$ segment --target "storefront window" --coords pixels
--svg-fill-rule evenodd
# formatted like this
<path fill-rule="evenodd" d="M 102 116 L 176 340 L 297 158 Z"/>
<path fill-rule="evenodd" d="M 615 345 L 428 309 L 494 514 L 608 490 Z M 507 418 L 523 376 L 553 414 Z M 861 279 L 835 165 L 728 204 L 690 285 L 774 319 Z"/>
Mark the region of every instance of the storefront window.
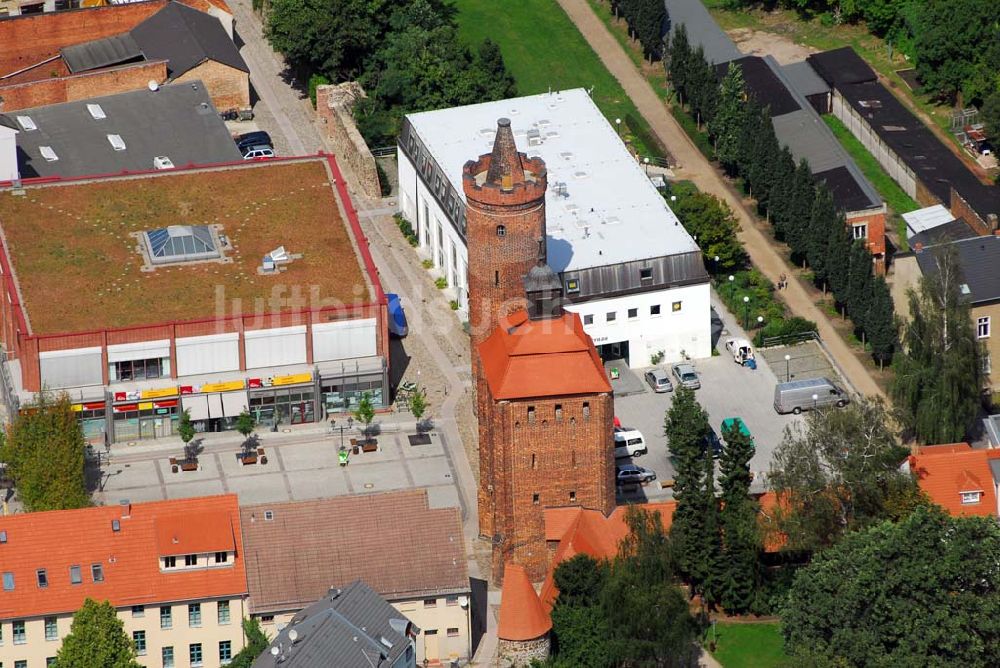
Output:
<path fill-rule="evenodd" d="M 114 414 L 114 433 L 116 441 L 141 440 L 147 440 L 171 436 L 175 434 L 179 417 L 177 406 L 175 401 L 173 406 L 161 407 L 139 410 L 122 410 L 123 407 L 116 407 Z"/>
<path fill-rule="evenodd" d="M 323 395 L 324 406 L 327 414 L 348 412 L 356 409 L 364 393 L 369 393 L 374 407 L 379 408 L 384 406 L 383 395 L 382 374 L 346 379 L 323 381 L 321 386 Z"/>
<path fill-rule="evenodd" d="M 255 391 L 251 392 L 249 396 L 250 411 L 257 423 L 266 426 L 273 426 L 277 424 L 294 425 L 315 422 L 315 394 L 312 387 L 283 389 L 279 388 Z"/>
<path fill-rule="evenodd" d="M 77 412 L 77 417 L 84 435 L 86 442 L 93 444 L 103 444 L 105 439 L 106 423 L 106 410 L 103 408 L 85 409 Z"/>
<path fill-rule="evenodd" d="M 164 358 L 155 358 L 114 362 L 109 364 L 109 377 L 111 382 L 120 381 L 129 381 L 170 377 L 170 357 Z"/>

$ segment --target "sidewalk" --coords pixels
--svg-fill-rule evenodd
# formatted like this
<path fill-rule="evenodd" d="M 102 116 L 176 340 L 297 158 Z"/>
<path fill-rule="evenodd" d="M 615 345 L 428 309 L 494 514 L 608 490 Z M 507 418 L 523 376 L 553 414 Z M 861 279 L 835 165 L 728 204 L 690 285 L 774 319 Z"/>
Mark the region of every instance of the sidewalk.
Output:
<path fill-rule="evenodd" d="M 728 203 L 740 224 L 742 240 L 755 266 L 774 284 L 782 274 L 795 278 L 796 272 L 784 260 L 770 243 L 768 232 L 758 227 L 743 201 L 726 182 L 711 163 L 695 146 L 613 36 L 584 0 L 557 0 L 611 73 L 620 83 L 650 126 L 678 162 L 675 172 L 678 179 L 690 180 L 702 191 L 713 195 Z M 829 351 L 851 383 L 861 394 L 885 396 L 862 363 L 835 330 L 825 313 L 814 304 L 803 285 L 797 279 L 790 281 L 782 296 L 792 313 L 816 322 L 818 331 Z"/>

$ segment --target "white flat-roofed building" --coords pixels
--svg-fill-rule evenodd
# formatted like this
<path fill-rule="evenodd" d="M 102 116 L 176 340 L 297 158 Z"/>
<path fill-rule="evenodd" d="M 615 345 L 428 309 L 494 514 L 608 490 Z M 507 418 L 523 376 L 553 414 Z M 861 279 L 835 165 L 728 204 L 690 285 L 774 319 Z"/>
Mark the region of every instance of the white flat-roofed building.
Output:
<path fill-rule="evenodd" d="M 510 118 L 519 151 L 544 160 L 548 173 L 546 204 L 547 261 L 562 279 L 567 309 L 580 314 L 586 328 L 605 359 L 624 358 L 633 367 L 649 366 L 651 356 L 662 350 L 666 362 L 711 356 L 709 279 L 698 246 L 677 219 L 644 171 L 584 89 L 575 89 L 410 115 L 406 116 L 397 146 L 401 210 L 417 231 L 420 249 L 448 281 L 463 312 L 467 309 L 467 260 L 465 204 L 461 181 L 463 164 L 471 157 L 491 152 L 498 117 Z"/>

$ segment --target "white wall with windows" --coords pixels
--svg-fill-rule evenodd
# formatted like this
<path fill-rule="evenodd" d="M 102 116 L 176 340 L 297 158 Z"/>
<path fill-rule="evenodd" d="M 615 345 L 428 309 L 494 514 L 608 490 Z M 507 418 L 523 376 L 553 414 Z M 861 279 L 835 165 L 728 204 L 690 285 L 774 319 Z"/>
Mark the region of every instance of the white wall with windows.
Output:
<path fill-rule="evenodd" d="M 598 346 L 628 341 L 629 368 L 641 368 L 651 365 L 651 357 L 661 350 L 664 354 L 663 363 L 680 362 L 685 355 L 690 358 L 711 357 L 710 292 L 708 283 L 647 292 L 566 305 L 566 309 L 579 314 L 587 332 Z"/>

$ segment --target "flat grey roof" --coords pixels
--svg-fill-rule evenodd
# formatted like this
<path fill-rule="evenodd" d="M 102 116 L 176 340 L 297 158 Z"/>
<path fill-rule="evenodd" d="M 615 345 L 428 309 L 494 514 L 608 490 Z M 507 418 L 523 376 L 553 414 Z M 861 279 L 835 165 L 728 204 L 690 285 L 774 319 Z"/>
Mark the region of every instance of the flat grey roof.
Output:
<path fill-rule="evenodd" d="M 801 95 L 808 96 L 827 93 L 831 90 L 830 86 L 821 78 L 806 60 L 781 66 L 781 69 L 787 80 Z"/>
<path fill-rule="evenodd" d="M 544 159 L 549 177 L 546 201 L 548 264 L 558 273 L 698 251 L 698 246 L 677 219 L 638 162 L 583 88 L 408 115 L 410 124 L 464 201 L 462 170 L 465 163 L 491 151 L 499 118 L 510 118 L 518 151 Z M 528 130 L 538 131 L 538 145 L 529 145 Z"/>
<path fill-rule="evenodd" d="M 700 45 L 709 61 L 716 64 L 730 61 L 743 57 L 736 45 L 716 23 L 700 0 L 664 0 L 669 14 L 671 35 L 677 26 L 683 24 L 687 31 L 689 42 L 695 47 Z"/>
<path fill-rule="evenodd" d="M 207 164 L 240 160 L 242 156 L 201 82 L 162 86 L 154 92 L 147 89 L 80 101 L 22 110 L 8 114 L 8 118 L 29 117 L 37 129 L 19 131 L 16 138 L 20 178 L 55 176 L 70 177 L 152 169 L 154 157 L 167 156 L 177 168 L 191 164 Z M 108 135 L 121 137 L 125 150 L 115 150 Z M 50 149 L 58 159 L 52 161 L 45 159 L 42 147 Z M 94 118 L 94 113 L 105 118 Z"/>

